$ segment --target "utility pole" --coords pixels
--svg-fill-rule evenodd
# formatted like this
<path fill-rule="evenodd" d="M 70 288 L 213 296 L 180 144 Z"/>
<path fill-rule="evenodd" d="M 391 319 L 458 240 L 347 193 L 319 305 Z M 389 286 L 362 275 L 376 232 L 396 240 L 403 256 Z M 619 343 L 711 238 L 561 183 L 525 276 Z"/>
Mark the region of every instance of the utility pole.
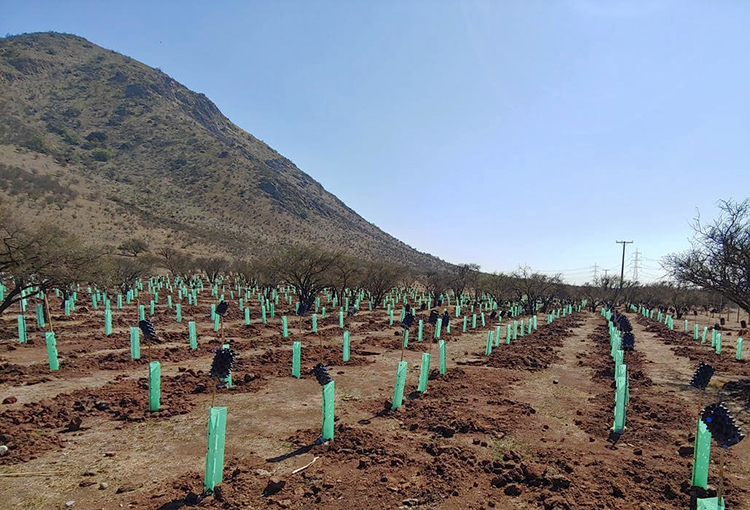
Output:
<path fill-rule="evenodd" d="M 633 277 L 636 282 L 638 280 L 639 262 L 639 257 L 640 253 L 638 249 L 636 249 L 634 261 L 634 275 Z"/>
<path fill-rule="evenodd" d="M 608 277 L 608 273 L 609 269 L 604 269 L 604 278 L 606 279 Z"/>
<path fill-rule="evenodd" d="M 634 242 L 632 241 L 616 241 L 617 244 L 622 244 L 622 257 L 621 274 L 620 289 L 622 289 L 624 282 L 624 267 L 625 253 L 625 249 L 627 244 L 631 244 Z"/>
<path fill-rule="evenodd" d="M 593 279 L 596 280 L 597 278 L 598 272 L 597 274 L 598 267 L 599 266 L 595 263 L 593 267 L 593 271 L 594 271 L 593 275 Z"/>

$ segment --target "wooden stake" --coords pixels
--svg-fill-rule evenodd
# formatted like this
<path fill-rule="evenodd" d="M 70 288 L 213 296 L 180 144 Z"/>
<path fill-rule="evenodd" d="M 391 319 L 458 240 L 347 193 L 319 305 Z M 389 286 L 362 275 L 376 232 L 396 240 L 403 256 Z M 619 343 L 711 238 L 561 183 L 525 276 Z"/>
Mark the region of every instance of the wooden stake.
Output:
<path fill-rule="evenodd" d="M 428 353 L 430 354 L 431 357 L 431 349 L 436 329 L 436 325 L 433 325 L 433 337 L 430 337 L 428 349 Z"/>
<path fill-rule="evenodd" d="M 409 330 L 405 329 L 404 330 L 404 337 L 402 338 L 402 342 L 401 357 L 400 361 L 403 361 L 404 357 L 405 343 L 404 339 L 407 333 L 405 333 Z"/>
<path fill-rule="evenodd" d="M 49 327 L 50 331 L 54 333 L 53 327 L 53 323 L 49 305 L 49 302 L 47 297 L 47 293 L 45 291 L 44 296 L 44 301 L 47 313 L 49 323 Z"/>
<path fill-rule="evenodd" d="M 321 335 L 319 335 L 320 358 L 320 363 L 322 364 L 324 360 L 323 341 L 323 336 Z"/>
<path fill-rule="evenodd" d="M 717 501 L 719 508 L 723 507 L 724 480 L 724 453 L 721 452 L 725 448 L 721 448 L 719 455 L 718 453 L 719 467 L 719 483 L 717 493 Z"/>

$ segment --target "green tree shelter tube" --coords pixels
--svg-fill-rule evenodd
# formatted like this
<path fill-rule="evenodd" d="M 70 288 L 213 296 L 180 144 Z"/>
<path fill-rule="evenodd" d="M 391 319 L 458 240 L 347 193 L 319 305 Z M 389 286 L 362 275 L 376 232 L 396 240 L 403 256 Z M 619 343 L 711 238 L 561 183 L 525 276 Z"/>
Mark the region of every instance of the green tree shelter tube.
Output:
<path fill-rule="evenodd" d="M 54 332 L 46 332 L 45 337 L 46 346 L 48 355 L 48 361 L 50 370 L 55 371 L 59 370 L 59 366 L 58 353 L 56 345 L 56 338 Z"/>
<path fill-rule="evenodd" d="M 27 335 L 26 324 L 24 315 L 17 315 L 17 328 L 19 343 L 27 343 Z"/>
<path fill-rule="evenodd" d="M 130 327 L 130 335 L 131 357 L 133 359 L 140 359 L 140 331 L 138 327 Z"/>
<path fill-rule="evenodd" d="M 715 353 L 717 354 L 721 354 L 722 344 L 722 337 L 721 333 L 717 333 L 716 337 L 715 346 Z"/>
<path fill-rule="evenodd" d="M 350 359 L 350 334 L 348 330 L 345 330 L 343 336 L 343 349 L 342 360 L 347 363 Z"/>
<path fill-rule="evenodd" d="M 441 375 L 445 375 L 447 370 L 446 367 L 446 344 L 444 340 L 439 340 L 439 371 Z"/>
<path fill-rule="evenodd" d="M 188 322 L 188 327 L 190 347 L 193 350 L 197 349 L 197 335 L 196 324 L 193 320 Z"/>
<path fill-rule="evenodd" d="M 295 341 L 293 344 L 293 350 L 292 371 L 292 375 L 297 378 L 300 378 L 301 353 L 301 342 Z"/>
<path fill-rule="evenodd" d="M 151 361 L 149 365 L 149 410 L 153 412 L 158 411 L 160 407 L 160 384 L 161 366 L 158 361 Z"/>
<path fill-rule="evenodd" d="M 112 332 L 112 317 L 111 310 L 107 309 L 106 309 L 104 313 L 105 325 L 105 336 L 111 336 Z"/>
<path fill-rule="evenodd" d="M 44 312 L 43 305 L 41 304 L 37 304 L 36 307 L 36 312 L 37 324 L 39 328 L 45 328 L 46 325 Z"/>
<path fill-rule="evenodd" d="M 209 411 L 208 430 L 207 450 L 205 472 L 205 488 L 212 491 L 223 479 L 223 472 L 227 407 L 211 407 Z"/>
<path fill-rule="evenodd" d="M 424 352 L 426 353 L 422 353 L 422 359 L 419 378 L 418 391 L 422 393 L 426 392 L 428 383 L 429 374 L 431 358 L 431 354 Z"/>
<path fill-rule="evenodd" d="M 400 361 L 398 365 L 392 405 L 392 410 L 397 409 L 402 406 L 403 402 L 403 396 L 405 384 L 407 368 L 408 364 L 406 361 Z"/>
<path fill-rule="evenodd" d="M 736 359 L 738 360 L 742 360 L 743 342 L 743 338 L 738 338 L 737 340 L 736 353 Z"/>
<path fill-rule="evenodd" d="M 711 435 L 703 421 L 698 418 L 694 449 L 694 461 L 692 471 L 692 485 L 699 488 L 707 489 L 708 483 L 708 475 L 710 460 L 710 455 Z"/>
<path fill-rule="evenodd" d="M 322 387 L 322 439 L 327 441 L 334 439 L 334 424 L 335 386 L 335 382 L 332 380 Z"/>
<path fill-rule="evenodd" d="M 626 389 L 626 385 L 624 377 L 617 377 L 616 382 L 615 409 L 615 418 L 613 428 L 614 432 L 620 433 L 625 429 L 625 411 Z"/>

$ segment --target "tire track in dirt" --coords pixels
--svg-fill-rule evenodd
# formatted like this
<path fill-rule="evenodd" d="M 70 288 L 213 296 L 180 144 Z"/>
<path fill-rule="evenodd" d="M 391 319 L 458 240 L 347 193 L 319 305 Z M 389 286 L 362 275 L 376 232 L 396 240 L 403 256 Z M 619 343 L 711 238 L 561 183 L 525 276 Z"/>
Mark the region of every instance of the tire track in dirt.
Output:
<path fill-rule="evenodd" d="M 657 384 L 650 390 L 660 395 L 664 402 L 670 402 L 683 408 L 683 413 L 686 422 L 684 432 L 679 432 L 678 437 L 689 439 L 694 435 L 695 422 L 698 418 L 701 407 L 717 400 L 718 396 L 714 383 L 737 378 L 731 374 L 725 376 L 718 367 L 708 391 L 716 396 L 704 397 L 700 391 L 688 385 L 697 365 L 693 353 L 694 348 L 686 349 L 675 348 L 673 337 L 676 333 L 665 328 L 663 332 L 641 316 L 631 315 L 636 341 L 636 348 L 645 353 L 648 360 L 645 371 Z M 726 461 L 725 485 L 727 504 L 728 508 L 750 509 L 750 445 L 746 440 L 722 453 Z M 709 487 L 717 485 L 719 449 L 712 443 L 712 463 L 709 473 Z M 747 433 L 748 413 L 736 414 L 739 423 Z M 703 357 L 709 364 L 719 356 L 708 351 L 709 356 Z M 738 407 L 729 404 L 733 411 L 739 411 Z M 692 340 L 700 350 L 699 341 Z M 690 468 L 692 468 L 692 458 L 690 458 Z M 667 340 L 661 335 L 668 335 Z M 689 480 L 690 471 L 687 474 Z"/>
<path fill-rule="evenodd" d="M 630 380 L 630 398 L 625 433 L 614 448 L 607 445 L 614 415 L 614 363 L 610 353 L 609 334 L 605 319 L 597 315 L 594 330 L 588 337 L 589 352 L 580 354 L 579 365 L 589 368 L 589 376 L 596 393 L 588 399 L 588 405 L 578 418 L 577 424 L 595 439 L 599 446 L 593 450 L 580 452 L 584 459 L 581 470 L 582 484 L 587 493 L 600 494 L 599 503 L 605 508 L 645 508 L 676 509 L 685 507 L 689 498 L 681 489 L 679 482 L 684 476 L 686 464 L 677 454 L 676 438 L 673 433 L 674 423 L 681 416 L 681 406 L 668 406 L 650 391 L 654 384 L 644 371 L 647 359 L 639 349 L 643 347 L 636 341 L 636 350 L 624 353 Z M 673 450 L 675 459 L 670 458 Z M 675 430 L 681 431 L 679 424 Z"/>
<path fill-rule="evenodd" d="M 611 358 L 593 341 L 604 320 L 597 315 L 586 311 L 581 325 L 565 338 L 562 348 L 557 351 L 558 359 L 545 371 L 533 374 L 514 387 L 512 398 L 528 403 L 537 411 L 534 421 L 527 427 L 513 432 L 511 444 L 518 448 L 522 457 L 531 458 L 556 470 L 564 487 L 541 492 L 542 499 L 537 502 L 540 508 L 639 508 L 640 495 L 618 485 L 611 475 L 629 460 L 637 458 L 631 448 L 614 450 L 608 448 L 607 438 L 613 415 L 614 390 L 610 388 L 612 380 L 598 376 L 597 369 L 602 363 L 591 363 L 593 357 L 611 365 Z M 606 400 L 601 400 L 600 395 L 608 395 Z"/>
<path fill-rule="evenodd" d="M 694 418 L 685 412 L 687 403 L 676 396 L 681 389 L 671 379 L 689 366 L 684 363 L 680 364 L 652 348 L 650 339 L 636 332 L 636 351 L 627 353 L 626 360 L 631 377 L 627 427 L 625 434 L 613 450 L 608 445 L 607 438 L 613 419 L 614 395 L 613 368 L 606 322 L 599 316 L 587 314 L 583 325 L 566 338 L 557 360 L 549 369 L 524 379 L 514 387 L 511 398 L 526 402 L 537 411 L 528 427 L 511 432 L 512 443 L 522 458 L 559 466 L 561 458 L 570 471 L 559 473 L 569 481 L 569 488 L 554 494 L 561 508 L 644 508 L 675 509 L 686 508 L 689 498 L 689 484 L 692 455 L 680 456 L 680 447 L 690 446 L 689 438 L 694 428 Z M 728 500 L 736 509 L 744 496 L 739 479 L 726 483 Z M 550 446 L 546 450 L 539 445 Z"/>

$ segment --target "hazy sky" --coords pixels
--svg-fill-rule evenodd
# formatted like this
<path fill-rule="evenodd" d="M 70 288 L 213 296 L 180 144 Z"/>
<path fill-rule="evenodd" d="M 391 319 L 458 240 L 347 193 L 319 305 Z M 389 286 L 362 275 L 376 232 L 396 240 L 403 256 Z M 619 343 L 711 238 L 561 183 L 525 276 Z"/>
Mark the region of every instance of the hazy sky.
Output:
<path fill-rule="evenodd" d="M 632 273 L 634 248 L 641 250 L 641 279 L 658 277 L 660 256 L 687 247 L 689 224 L 698 209 L 704 217 L 714 216 L 717 199 L 750 197 L 750 2 L 739 0 L 668 0 L 366 1 L 320 1 L 154 2 L 0 1 L 0 34 L 52 30 L 73 33 L 159 68 L 192 89 L 206 94 L 231 120 L 281 152 L 365 218 L 418 249 L 453 262 L 477 262 L 486 270 L 511 270 L 523 263 L 544 271 L 561 271 L 568 281 L 586 281 L 595 265 L 619 272 L 621 248 L 615 240 L 635 240 L 628 248 L 627 265 Z"/>

